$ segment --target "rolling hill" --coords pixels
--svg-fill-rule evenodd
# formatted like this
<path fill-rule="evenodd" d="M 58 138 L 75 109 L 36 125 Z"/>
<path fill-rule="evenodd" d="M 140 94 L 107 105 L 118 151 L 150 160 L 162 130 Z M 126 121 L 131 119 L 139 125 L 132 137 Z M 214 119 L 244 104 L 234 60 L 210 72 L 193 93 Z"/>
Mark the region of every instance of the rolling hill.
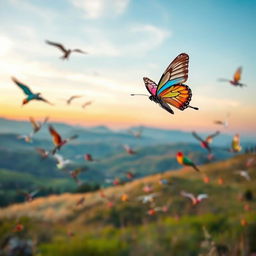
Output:
<path fill-rule="evenodd" d="M 162 174 L 158 174 L 135 180 L 124 185 L 107 188 L 99 192 L 72 195 L 66 194 L 44 198 L 37 198 L 30 203 L 16 204 L 0 210 L 1 233 L 2 241 L 7 235 L 17 236 L 21 239 L 32 239 L 37 241 L 35 255 L 70 255 L 74 256 L 87 255 L 156 255 L 195 256 L 226 255 L 230 256 L 251 255 L 256 252 L 254 240 L 256 232 L 256 221 L 255 217 L 256 203 L 255 199 L 256 189 L 255 183 L 256 177 L 256 167 L 255 163 L 249 168 L 250 182 L 234 172 L 245 168 L 246 161 L 250 158 L 255 158 L 255 155 L 241 155 L 230 159 L 200 166 L 201 173 L 196 172 L 189 168 L 178 171 L 171 170 Z M 189 199 L 182 197 L 180 193 L 182 190 L 193 193 L 206 193 L 209 197 L 200 204 L 193 206 Z M 137 197 L 148 194 L 142 190 L 145 185 L 151 186 L 157 195 L 153 202 L 144 204 Z M 17 220 L 25 226 L 23 231 L 15 235 L 11 231 Z M 77 201 L 85 196 L 85 202 L 80 206 L 76 206 Z M 164 205 L 166 210 L 157 210 L 152 213 L 152 209 L 158 208 L 163 209 Z M 205 175 L 209 178 L 208 183 L 203 182 Z M 160 183 L 164 178 L 168 184 Z M 121 200 L 124 193 L 127 200 Z"/>

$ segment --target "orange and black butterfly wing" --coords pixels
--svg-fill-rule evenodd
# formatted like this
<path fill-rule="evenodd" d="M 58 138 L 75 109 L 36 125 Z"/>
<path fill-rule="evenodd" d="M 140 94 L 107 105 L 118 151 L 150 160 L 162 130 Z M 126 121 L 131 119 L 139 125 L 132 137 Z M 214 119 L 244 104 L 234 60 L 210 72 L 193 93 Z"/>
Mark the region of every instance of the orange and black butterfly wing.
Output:
<path fill-rule="evenodd" d="M 164 90 L 159 96 L 162 100 L 163 101 L 181 110 L 182 110 L 186 109 L 189 105 L 192 95 L 191 89 L 186 85 L 182 84 L 177 84 L 179 85 L 173 85 L 170 87 Z"/>

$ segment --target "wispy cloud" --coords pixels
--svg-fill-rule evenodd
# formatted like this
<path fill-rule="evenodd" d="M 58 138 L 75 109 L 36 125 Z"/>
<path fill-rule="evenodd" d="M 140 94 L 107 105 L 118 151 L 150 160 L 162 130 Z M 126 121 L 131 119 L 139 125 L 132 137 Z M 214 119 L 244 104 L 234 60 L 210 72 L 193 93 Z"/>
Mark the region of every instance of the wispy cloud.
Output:
<path fill-rule="evenodd" d="M 84 14 L 85 17 L 89 19 L 97 19 L 106 16 L 120 15 L 124 12 L 128 5 L 130 1 L 131 0 L 92 0 L 88 1 L 82 0 L 70 0 L 73 5 L 83 10 Z"/>

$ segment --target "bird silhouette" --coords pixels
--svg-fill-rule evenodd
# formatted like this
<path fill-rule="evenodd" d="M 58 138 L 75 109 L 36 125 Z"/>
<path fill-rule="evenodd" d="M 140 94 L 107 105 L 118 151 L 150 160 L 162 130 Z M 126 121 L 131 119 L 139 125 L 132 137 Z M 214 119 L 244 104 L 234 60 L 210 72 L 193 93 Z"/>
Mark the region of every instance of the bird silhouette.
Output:
<path fill-rule="evenodd" d="M 85 54 L 86 54 L 88 53 L 80 49 L 69 49 L 65 48 L 62 44 L 54 42 L 47 40 L 45 42 L 50 45 L 53 46 L 57 47 L 57 48 L 63 52 L 63 54 L 60 58 L 64 60 L 68 60 L 70 56 L 71 53 L 74 52 Z"/>

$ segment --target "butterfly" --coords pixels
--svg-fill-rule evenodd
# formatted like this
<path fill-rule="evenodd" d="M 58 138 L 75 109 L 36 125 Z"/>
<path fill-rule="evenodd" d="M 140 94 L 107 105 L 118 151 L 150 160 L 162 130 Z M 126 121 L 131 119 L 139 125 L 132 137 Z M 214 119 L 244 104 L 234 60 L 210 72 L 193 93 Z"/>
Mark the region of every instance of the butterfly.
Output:
<path fill-rule="evenodd" d="M 170 64 L 164 72 L 159 81 L 158 84 L 146 77 L 143 78 L 145 85 L 147 89 L 150 94 L 149 99 L 160 105 L 164 109 L 170 113 L 174 115 L 174 112 L 170 106 L 170 105 L 175 107 L 182 111 L 188 107 L 197 110 L 199 109 L 197 107 L 193 107 L 189 105 L 192 95 L 191 89 L 187 85 L 183 84 L 187 80 L 188 76 L 188 69 L 189 57 L 187 53 L 182 53 L 176 57 Z M 133 96 L 137 94 L 131 94 Z"/>

